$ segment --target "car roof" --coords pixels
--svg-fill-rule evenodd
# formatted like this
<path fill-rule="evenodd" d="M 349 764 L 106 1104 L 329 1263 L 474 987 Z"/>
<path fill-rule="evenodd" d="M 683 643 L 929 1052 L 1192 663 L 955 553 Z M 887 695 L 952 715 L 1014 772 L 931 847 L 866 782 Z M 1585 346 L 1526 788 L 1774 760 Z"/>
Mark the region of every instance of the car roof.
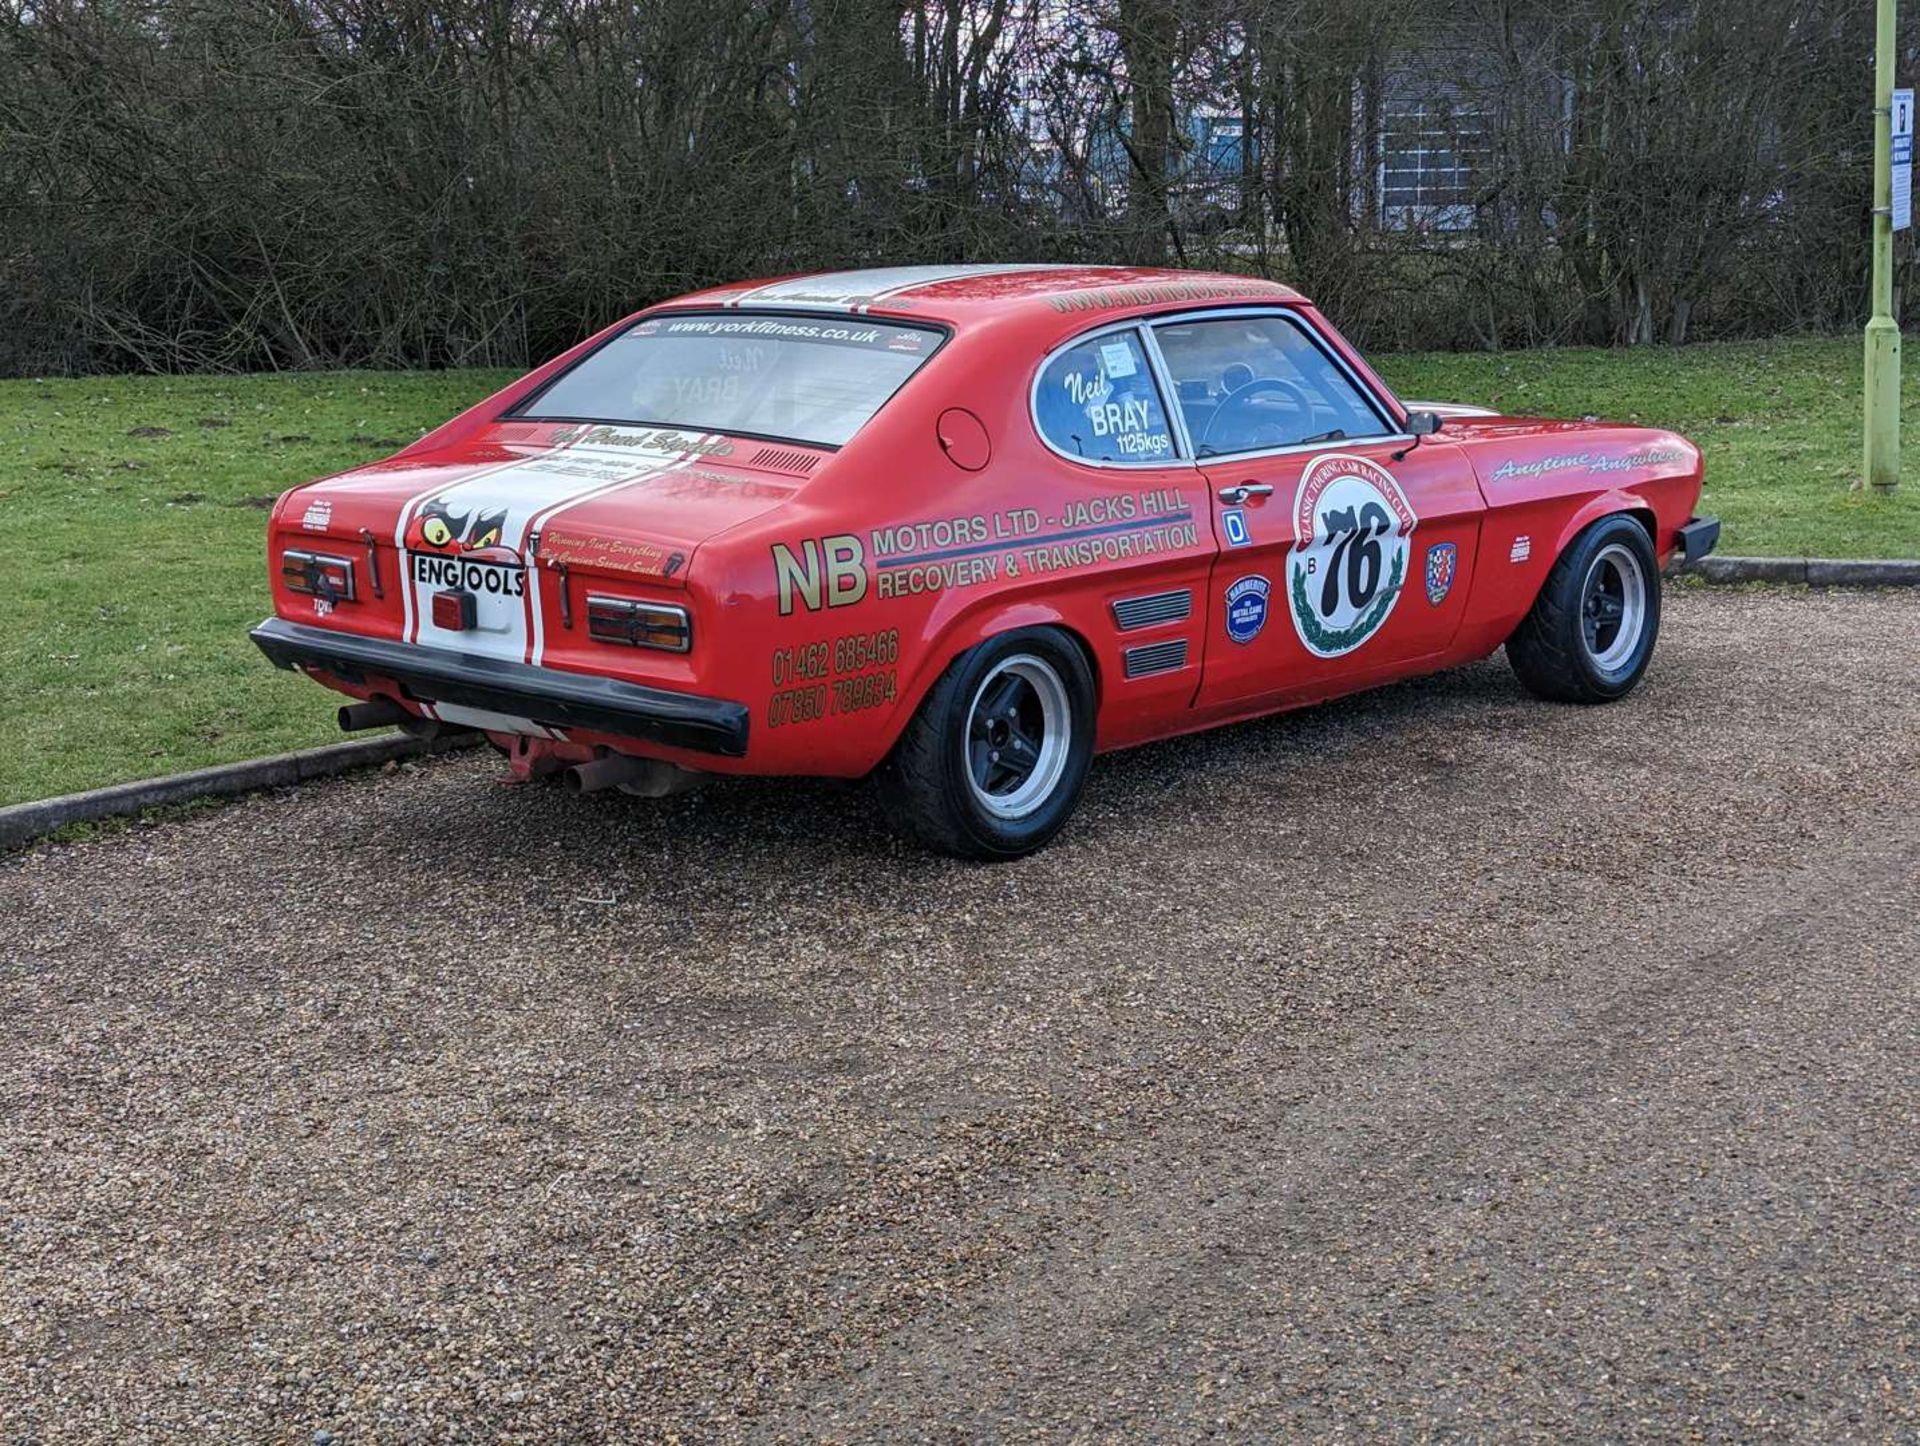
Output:
<path fill-rule="evenodd" d="M 1305 299 L 1289 287 L 1262 278 L 1164 268 L 1093 265 L 1004 264 L 928 265 L 813 273 L 713 288 L 676 298 L 667 305 L 913 315 L 959 323 L 1016 312 L 1089 313 L 1238 301 L 1299 304 Z"/>

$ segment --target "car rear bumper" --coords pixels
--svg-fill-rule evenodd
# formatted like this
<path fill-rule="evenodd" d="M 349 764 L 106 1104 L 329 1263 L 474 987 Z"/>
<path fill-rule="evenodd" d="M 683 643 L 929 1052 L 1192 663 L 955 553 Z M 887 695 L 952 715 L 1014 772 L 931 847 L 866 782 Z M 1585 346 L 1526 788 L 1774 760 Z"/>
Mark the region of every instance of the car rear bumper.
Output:
<path fill-rule="evenodd" d="M 1721 527 L 1719 519 L 1712 517 L 1701 517 L 1695 516 L 1679 529 L 1676 551 L 1681 561 L 1688 562 L 1696 561 L 1712 552 L 1717 545 Z"/>
<path fill-rule="evenodd" d="M 444 703 L 524 717 L 548 726 L 579 729 L 728 757 L 746 756 L 750 710 L 743 704 L 516 662 L 342 633 L 270 617 L 249 633 L 270 661 L 282 668 L 313 668 L 362 686 L 371 679 L 392 680 L 412 702 Z"/>

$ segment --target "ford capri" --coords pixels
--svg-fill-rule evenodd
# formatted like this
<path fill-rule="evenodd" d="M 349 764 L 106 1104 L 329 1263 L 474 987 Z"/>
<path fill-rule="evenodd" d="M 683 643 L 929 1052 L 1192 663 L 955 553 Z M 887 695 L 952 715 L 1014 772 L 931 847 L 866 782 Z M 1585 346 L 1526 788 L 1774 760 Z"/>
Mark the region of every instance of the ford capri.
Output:
<path fill-rule="evenodd" d="M 913 837 L 960 857 L 1006 860 L 1041 847 L 1070 817 L 1095 754 L 1286 709 L 1479 659 L 1502 647 L 1524 687 L 1547 700 L 1597 704 L 1626 696 L 1646 670 L 1659 628 L 1662 565 L 1711 550 L 1719 524 L 1698 516 L 1701 454 L 1680 435 L 1636 425 L 1527 419 L 1399 399 L 1305 297 L 1268 280 L 1160 269 L 998 265 L 837 272 L 703 290 L 621 320 L 385 460 L 287 491 L 271 513 L 269 551 L 275 613 L 251 633 L 267 658 L 349 696 L 341 726 L 483 731 L 518 777 L 659 796 L 721 774 L 877 777 L 887 812 Z"/>

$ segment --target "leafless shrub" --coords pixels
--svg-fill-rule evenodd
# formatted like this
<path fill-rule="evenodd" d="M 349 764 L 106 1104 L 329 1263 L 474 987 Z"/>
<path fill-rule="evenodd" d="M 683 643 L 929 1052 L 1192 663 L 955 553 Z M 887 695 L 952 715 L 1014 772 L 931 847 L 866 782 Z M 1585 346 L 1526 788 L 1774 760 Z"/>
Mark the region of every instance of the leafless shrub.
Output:
<path fill-rule="evenodd" d="M 1292 279 L 1373 345 L 1497 347 L 1574 340 L 1638 343 L 1838 325 L 1857 316 L 1864 291 L 1869 104 L 1867 7 L 1759 0 L 1735 8 L 1699 0 L 1086 0 L 643 0 L 0 0 L 0 372 L 522 364 L 638 305 L 707 281 L 828 266 L 997 258 L 1163 261 Z"/>

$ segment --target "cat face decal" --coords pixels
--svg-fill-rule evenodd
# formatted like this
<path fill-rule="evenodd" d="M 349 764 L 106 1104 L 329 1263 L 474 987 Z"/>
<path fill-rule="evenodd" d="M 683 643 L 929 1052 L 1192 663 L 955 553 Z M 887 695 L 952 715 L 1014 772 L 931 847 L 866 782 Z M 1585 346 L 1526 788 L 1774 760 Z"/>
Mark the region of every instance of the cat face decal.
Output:
<path fill-rule="evenodd" d="M 421 507 L 411 527 L 409 546 L 417 550 L 429 550 L 459 554 L 483 553 L 499 548 L 508 520 L 507 508 L 489 510 L 478 506 L 463 512 L 456 511 L 441 499 L 432 499 Z"/>

